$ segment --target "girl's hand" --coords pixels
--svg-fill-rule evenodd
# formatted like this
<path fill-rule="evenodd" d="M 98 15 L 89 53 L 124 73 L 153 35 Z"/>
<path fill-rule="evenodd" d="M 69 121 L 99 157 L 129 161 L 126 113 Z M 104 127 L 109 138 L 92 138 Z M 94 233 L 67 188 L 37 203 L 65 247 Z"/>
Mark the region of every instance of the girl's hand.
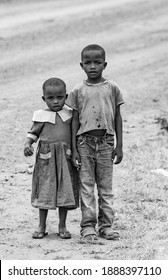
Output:
<path fill-rule="evenodd" d="M 116 159 L 114 163 L 114 164 L 118 164 L 122 161 L 123 155 L 122 147 L 119 147 L 117 145 L 112 154 L 112 159 L 113 161 L 116 156 Z"/>
<path fill-rule="evenodd" d="M 79 153 L 78 154 L 77 150 L 76 150 L 72 152 L 72 161 L 73 165 L 77 168 L 78 172 L 81 166 L 81 163 Z"/>
<path fill-rule="evenodd" d="M 31 156 L 33 155 L 34 149 L 31 144 L 27 143 L 25 143 L 24 148 L 24 154 L 26 157 Z"/>

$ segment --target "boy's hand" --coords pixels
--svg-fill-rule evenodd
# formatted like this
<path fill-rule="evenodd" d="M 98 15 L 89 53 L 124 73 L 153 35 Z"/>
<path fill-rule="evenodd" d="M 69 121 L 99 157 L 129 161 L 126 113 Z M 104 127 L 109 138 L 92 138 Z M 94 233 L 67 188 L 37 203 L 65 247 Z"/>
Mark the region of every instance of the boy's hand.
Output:
<path fill-rule="evenodd" d="M 112 154 L 112 159 L 113 161 L 116 156 L 116 159 L 114 163 L 115 164 L 119 164 L 122 160 L 123 156 L 123 152 L 121 147 L 117 147 L 117 145 Z"/>
<path fill-rule="evenodd" d="M 34 149 L 31 144 L 27 143 L 25 143 L 24 148 L 24 154 L 26 157 L 31 156 L 33 155 Z"/>
<path fill-rule="evenodd" d="M 81 163 L 79 153 L 78 154 L 77 150 L 76 150 L 72 152 L 72 161 L 73 165 L 77 168 L 78 172 L 81 166 Z"/>

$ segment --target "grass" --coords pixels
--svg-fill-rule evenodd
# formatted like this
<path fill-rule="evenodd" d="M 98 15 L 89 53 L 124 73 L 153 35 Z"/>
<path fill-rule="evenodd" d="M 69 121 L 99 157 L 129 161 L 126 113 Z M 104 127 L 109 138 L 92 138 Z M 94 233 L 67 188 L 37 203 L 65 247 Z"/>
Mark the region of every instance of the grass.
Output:
<path fill-rule="evenodd" d="M 116 168 L 115 181 L 114 197 L 115 197 L 114 205 L 117 204 L 116 208 L 117 212 L 117 217 L 114 223 L 114 228 L 120 230 L 121 237 L 121 241 L 118 247 L 114 247 L 114 255 L 116 255 L 116 251 L 120 251 L 118 257 L 125 256 L 125 258 L 142 259 L 149 259 L 154 258 L 159 250 L 160 242 L 167 242 L 168 230 L 168 221 L 167 217 L 168 199 L 167 193 L 168 191 L 168 177 L 151 172 L 157 168 L 168 169 L 167 164 L 168 160 L 167 145 L 167 134 L 163 133 L 158 135 L 153 141 L 147 139 L 142 145 L 135 145 L 127 150 L 125 154 L 125 158 L 122 164 L 119 168 Z"/>

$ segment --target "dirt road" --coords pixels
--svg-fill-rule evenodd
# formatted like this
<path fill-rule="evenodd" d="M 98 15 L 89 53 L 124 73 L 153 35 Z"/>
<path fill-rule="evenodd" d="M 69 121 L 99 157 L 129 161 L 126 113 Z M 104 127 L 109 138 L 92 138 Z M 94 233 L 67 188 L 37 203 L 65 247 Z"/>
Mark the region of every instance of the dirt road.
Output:
<path fill-rule="evenodd" d="M 0 51 L 1 55 L 0 66 L 0 129 L 1 133 L 0 142 L 0 163 L 1 167 L 0 180 L 1 219 L 0 228 L 0 249 L 1 259 L 150 259 L 168 259 L 168 177 L 154 171 L 158 169 L 167 170 L 168 155 L 167 132 L 161 129 L 156 121 L 157 117 L 167 117 L 168 91 L 167 73 L 168 69 L 168 5 L 167 0 L 122 0 L 104 1 L 96 0 L 24 1 L 0 1 Z M 68 228 L 72 234 L 72 239 L 65 241 L 59 239 L 57 235 L 58 214 L 51 210 L 48 217 L 48 237 L 42 240 L 32 240 L 31 235 L 38 225 L 38 210 L 32 208 L 30 204 L 31 179 L 34 157 L 26 159 L 23 155 L 23 146 L 27 132 L 30 127 L 33 110 L 45 107 L 41 99 L 41 85 L 47 78 L 56 76 L 66 80 L 68 93 L 73 86 L 83 80 L 85 76 L 79 66 L 81 49 L 86 45 L 91 43 L 97 43 L 105 47 L 108 65 L 105 71 L 104 76 L 117 82 L 123 90 L 124 99 L 126 103 L 122 108 L 124 127 L 124 160 L 120 165 L 114 167 L 114 207 L 116 214 L 114 226 L 120 233 L 121 239 L 115 242 L 107 241 L 106 245 L 94 245 L 80 244 L 79 240 L 80 222 L 81 214 L 79 209 L 69 213 L 68 220 Z"/>

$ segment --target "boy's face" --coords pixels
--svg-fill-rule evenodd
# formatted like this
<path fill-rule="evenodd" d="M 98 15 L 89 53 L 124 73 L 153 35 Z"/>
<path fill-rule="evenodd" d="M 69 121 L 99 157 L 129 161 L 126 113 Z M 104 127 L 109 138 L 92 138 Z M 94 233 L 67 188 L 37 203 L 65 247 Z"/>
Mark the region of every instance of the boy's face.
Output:
<path fill-rule="evenodd" d="M 65 102 L 67 95 L 64 87 L 62 86 L 47 86 L 44 91 L 42 98 L 46 103 L 47 105 L 51 110 L 56 112 L 62 109 L 62 108 L 65 103 Z"/>
<path fill-rule="evenodd" d="M 93 81 L 95 80 L 99 81 L 100 78 L 101 80 L 103 70 L 104 70 L 107 64 L 104 59 L 104 57 L 102 53 L 102 51 L 96 50 L 88 50 L 83 53 L 82 62 L 80 64 L 82 68 L 85 72 L 87 75 L 89 80 Z"/>

